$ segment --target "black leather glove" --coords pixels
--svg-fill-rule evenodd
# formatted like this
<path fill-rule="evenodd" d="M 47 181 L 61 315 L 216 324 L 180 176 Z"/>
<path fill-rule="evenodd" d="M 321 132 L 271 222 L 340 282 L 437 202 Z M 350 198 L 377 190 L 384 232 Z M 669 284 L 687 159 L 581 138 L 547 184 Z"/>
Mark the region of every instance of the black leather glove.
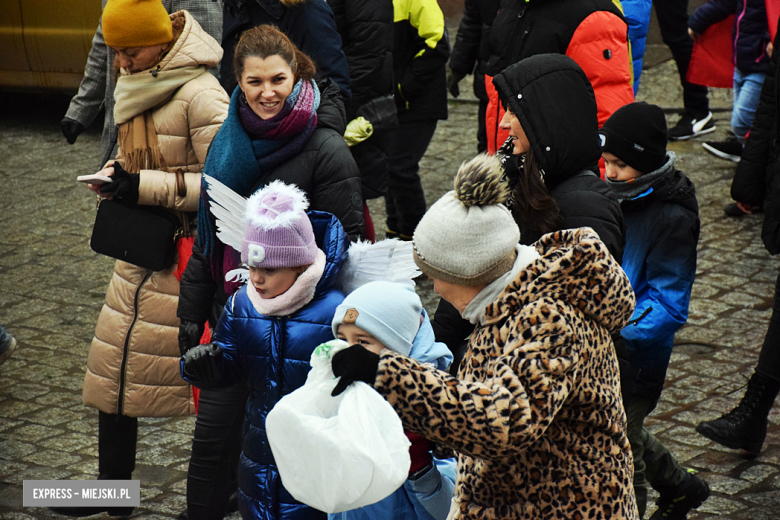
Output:
<path fill-rule="evenodd" d="M 184 355 L 184 371 L 187 376 L 199 382 L 215 383 L 219 381 L 221 377 L 219 369 L 219 360 L 222 356 L 221 348 L 217 344 L 209 343 L 210 344 L 199 345 L 187 351 Z"/>
<path fill-rule="evenodd" d="M 332 360 L 332 369 L 335 375 L 341 378 L 332 392 L 332 396 L 336 396 L 343 392 L 350 384 L 356 381 L 363 381 L 370 385 L 374 384 L 378 367 L 380 356 L 368 350 L 362 346 L 356 344 L 337 353 Z"/>
<path fill-rule="evenodd" d="M 113 196 L 113 198 L 121 199 L 125 202 L 132 204 L 137 204 L 139 196 L 140 174 L 130 174 L 123 168 L 119 162 L 114 162 L 113 167 L 114 168 L 113 181 L 104 185 L 99 191 L 101 194 Z"/>
<path fill-rule="evenodd" d="M 460 92 L 458 83 L 466 76 L 464 74 L 450 70 L 447 75 L 446 82 L 447 80 L 447 87 L 452 96 L 456 98 L 459 97 Z"/>
<path fill-rule="evenodd" d="M 67 140 L 68 144 L 74 144 L 77 138 L 85 129 L 83 125 L 77 121 L 67 117 L 62 119 L 61 124 L 62 133 Z"/>
<path fill-rule="evenodd" d="M 198 345 L 203 334 L 204 326 L 201 324 L 181 319 L 178 336 L 178 341 L 180 352 L 182 356 L 190 349 Z"/>

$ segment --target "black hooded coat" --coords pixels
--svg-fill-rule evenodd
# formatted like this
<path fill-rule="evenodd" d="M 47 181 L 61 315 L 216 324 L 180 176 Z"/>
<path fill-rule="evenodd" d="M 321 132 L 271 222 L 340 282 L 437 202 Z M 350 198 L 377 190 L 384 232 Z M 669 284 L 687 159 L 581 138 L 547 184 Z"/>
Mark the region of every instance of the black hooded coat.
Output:
<path fill-rule="evenodd" d="M 625 226 L 619 202 L 610 188 L 598 176 L 598 162 L 601 155 L 600 140 L 598 133 L 597 110 L 593 89 L 583 71 L 572 59 L 560 54 L 543 54 L 533 56 L 507 68 L 493 79 L 493 83 L 502 99 L 517 117 L 527 137 L 540 168 L 543 182 L 558 205 L 563 219 L 562 229 L 587 226 L 593 228 L 618 262 L 622 261 L 622 254 L 625 241 Z M 523 231 L 528 228 L 518 221 L 521 232 L 521 243 L 530 244 L 540 238 Z M 518 175 L 516 167 L 512 170 L 514 161 L 508 161 L 508 175 Z"/>
<path fill-rule="evenodd" d="M 592 227 L 618 262 L 622 261 L 626 230 L 620 205 L 612 190 L 598 175 L 598 163 L 601 153 L 596 104 L 592 88 L 581 68 L 572 59 L 560 54 L 542 54 L 527 58 L 509 67 L 495 77 L 493 82 L 499 94 L 521 123 L 543 174 L 543 182 L 558 205 L 563 221 L 560 229 Z M 457 370 L 466 338 L 473 330 L 474 326 L 462 318 L 456 309 L 442 299 L 436 312 L 433 325 L 437 341 L 445 342 L 454 354 L 453 370 Z M 527 224 L 518 221 L 522 244 L 529 245 L 540 238 L 540 234 L 529 232 Z M 512 183 L 512 176 L 518 176 L 517 162 L 514 157 L 503 164 Z"/>

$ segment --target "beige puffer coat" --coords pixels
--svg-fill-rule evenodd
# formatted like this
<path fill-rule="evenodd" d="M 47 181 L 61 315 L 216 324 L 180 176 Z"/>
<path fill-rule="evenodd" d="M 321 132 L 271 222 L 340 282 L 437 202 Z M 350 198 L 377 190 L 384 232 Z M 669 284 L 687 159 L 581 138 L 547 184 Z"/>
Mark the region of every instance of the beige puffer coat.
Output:
<path fill-rule="evenodd" d="M 178 332 L 179 320 L 176 315 L 180 282 L 174 277 L 177 262 L 166 271 L 154 272 L 117 260 L 89 353 L 83 392 L 84 404 L 112 414 L 161 417 L 184 415 L 194 413 L 191 388 L 180 376 L 179 365 Z M 196 211 L 198 206 L 201 174 L 209 146 L 227 115 L 229 98 L 213 75 L 205 73 L 180 87 L 168 102 L 152 111 L 161 153 L 170 172 L 183 168 L 188 192 L 183 198 L 176 195 L 174 173 L 141 169 L 138 204 L 161 206 L 182 211 Z M 217 65 L 222 57 L 222 48 L 185 10 L 171 15 L 175 27 L 184 19 L 184 27 L 176 43 L 159 65 L 162 71 L 190 65 L 205 65 L 207 70 Z"/>

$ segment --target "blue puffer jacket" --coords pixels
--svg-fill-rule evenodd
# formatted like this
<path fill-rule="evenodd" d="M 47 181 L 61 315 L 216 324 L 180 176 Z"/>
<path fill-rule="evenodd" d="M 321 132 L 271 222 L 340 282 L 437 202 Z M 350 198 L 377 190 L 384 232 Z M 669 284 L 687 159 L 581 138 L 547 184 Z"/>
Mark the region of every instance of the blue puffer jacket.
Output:
<path fill-rule="evenodd" d="M 302 386 L 310 369 L 310 355 L 318 345 L 332 339 L 331 321 L 336 308 L 344 300 L 344 295 L 333 287 L 336 281 L 349 244 L 347 236 L 338 219 L 328 213 L 311 211 L 309 215 L 312 221 L 316 242 L 326 255 L 326 265 L 312 301 L 302 308 L 289 316 L 265 316 L 258 314 L 248 297 L 246 285 L 228 300 L 211 340 L 221 347 L 223 353 L 220 369 L 222 378 L 217 385 L 207 385 L 185 378 L 198 387 L 218 388 L 230 386 L 241 380 L 245 380 L 250 390 L 247 408 L 239 470 L 239 506 L 242 517 L 268 520 L 287 519 L 296 520 L 325 519 L 326 515 L 296 501 L 283 487 L 265 432 L 265 421 L 267 414 L 281 397 Z"/>
<path fill-rule="evenodd" d="M 354 510 L 328 515 L 328 520 L 445 520 L 450 509 L 456 475 L 456 464 L 454 459 L 434 459 L 435 465 L 426 473 L 416 480 L 408 480 L 394 493 L 377 503 Z M 447 370 L 454 359 L 446 344 L 435 342 L 433 329 L 427 315 L 423 309 L 424 320 L 414 340 L 409 356 L 424 363 L 430 363 L 440 370 Z"/>
<path fill-rule="evenodd" d="M 622 0 L 622 5 L 625 19 L 628 25 L 628 35 L 630 40 L 634 77 L 633 89 L 635 94 L 637 93 L 642 70 L 643 58 L 646 48 L 646 39 L 650 22 L 652 5 L 652 0 Z"/>
<path fill-rule="evenodd" d="M 648 191 L 638 197 L 621 202 L 627 230 L 622 266 L 636 294 L 636 306 L 630 323 L 620 332 L 626 341 L 634 386 L 634 392 L 645 397 L 657 398 L 662 391 L 676 331 L 687 321 L 689 303 L 696 270 L 696 258 L 700 224 L 694 185 L 685 175 L 673 166 L 674 157 L 670 154 L 664 168 L 670 172 L 654 183 Z"/>
<path fill-rule="evenodd" d="M 689 18 L 688 25 L 696 34 L 701 34 L 711 25 L 725 19 L 732 14 L 736 15 L 732 34 L 733 58 L 735 67 L 744 73 L 766 73 L 769 56 L 765 50 L 770 40 L 765 0 L 710 0 L 694 11 Z"/>

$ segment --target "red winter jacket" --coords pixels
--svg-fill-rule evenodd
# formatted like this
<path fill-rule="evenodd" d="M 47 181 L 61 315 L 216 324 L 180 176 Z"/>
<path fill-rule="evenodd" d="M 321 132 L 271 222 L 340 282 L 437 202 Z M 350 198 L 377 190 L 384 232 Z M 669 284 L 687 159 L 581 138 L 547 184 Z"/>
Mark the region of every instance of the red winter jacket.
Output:
<path fill-rule="evenodd" d="M 490 99 L 486 115 L 489 153 L 494 153 L 507 138 L 508 132 L 498 129 L 503 113 L 491 78 L 510 65 L 532 55 L 547 53 L 565 54 L 575 60 L 585 73 L 593 86 L 597 103 L 599 128 L 619 107 L 634 101 L 632 64 L 628 38 L 628 27 L 618 3 L 611 0 L 502 0 L 496 17 L 490 31 L 489 44 L 490 55 L 485 66 L 487 91 Z"/>

